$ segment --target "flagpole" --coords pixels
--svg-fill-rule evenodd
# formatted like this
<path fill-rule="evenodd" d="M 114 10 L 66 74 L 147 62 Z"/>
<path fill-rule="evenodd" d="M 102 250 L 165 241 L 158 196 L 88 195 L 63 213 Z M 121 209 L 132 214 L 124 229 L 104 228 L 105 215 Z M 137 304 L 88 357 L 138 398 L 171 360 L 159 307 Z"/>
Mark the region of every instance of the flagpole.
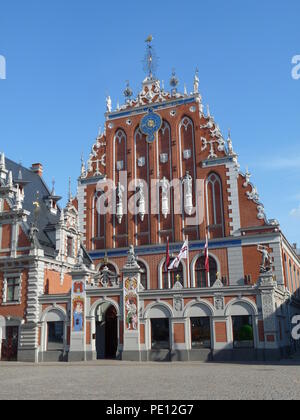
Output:
<path fill-rule="evenodd" d="M 208 263 L 209 265 L 209 248 L 208 237 L 209 227 L 207 227 L 206 238 L 207 247 L 207 251 L 206 251 L 207 253 Z M 208 288 L 212 287 L 211 286 L 210 279 L 210 271 L 208 268 L 207 276 L 208 284 Z"/>
<path fill-rule="evenodd" d="M 189 238 L 187 235 L 187 242 L 188 246 L 187 253 L 187 264 L 188 268 L 187 266 L 188 280 L 188 288 L 191 288 L 190 270 L 190 261 L 189 244 Z"/>

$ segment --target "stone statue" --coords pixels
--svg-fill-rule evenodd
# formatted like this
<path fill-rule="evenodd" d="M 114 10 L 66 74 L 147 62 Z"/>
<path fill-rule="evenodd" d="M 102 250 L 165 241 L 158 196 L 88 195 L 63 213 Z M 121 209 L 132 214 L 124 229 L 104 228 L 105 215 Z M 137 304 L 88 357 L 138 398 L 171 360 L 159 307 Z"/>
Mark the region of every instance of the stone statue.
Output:
<path fill-rule="evenodd" d="M 169 196 L 170 184 L 166 177 L 164 177 L 160 182 L 160 184 L 162 188 L 162 213 L 165 219 L 166 219 L 169 213 Z"/>
<path fill-rule="evenodd" d="M 136 258 L 134 249 L 133 245 L 130 245 L 128 253 L 128 264 L 130 264 L 130 265 L 135 263 L 136 262 Z"/>
<path fill-rule="evenodd" d="M 29 238 L 31 245 L 32 248 L 34 249 L 38 249 L 40 248 L 40 244 L 38 238 L 38 233 L 39 231 L 35 225 L 35 224 L 32 223 L 30 229 L 29 234 Z"/>
<path fill-rule="evenodd" d="M 139 191 L 139 212 L 142 223 L 144 221 L 144 217 L 145 217 L 146 210 L 145 205 L 146 207 L 145 198 L 144 186 L 143 182 L 140 181 L 138 185 Z"/>
<path fill-rule="evenodd" d="M 117 212 L 117 217 L 119 224 L 121 224 L 124 213 L 123 210 L 123 196 L 125 189 L 119 181 L 117 188 L 117 194 L 118 200 L 116 214 Z"/>
<path fill-rule="evenodd" d="M 227 141 L 228 152 L 231 157 L 234 153 L 232 141 L 230 137 L 229 137 Z"/>
<path fill-rule="evenodd" d="M 81 246 L 80 246 L 78 251 L 77 260 L 77 266 L 79 267 L 83 267 L 84 265 L 84 259 L 83 250 Z"/>
<path fill-rule="evenodd" d="M 271 271 L 271 257 L 267 247 L 260 245 L 258 245 L 257 249 L 261 254 L 262 252 L 262 263 L 260 267 L 260 272 L 262 273 L 266 273 L 270 271 Z"/>
<path fill-rule="evenodd" d="M 110 96 L 108 96 L 106 100 L 106 104 L 107 112 L 111 113 L 112 111 L 112 101 Z"/>
<path fill-rule="evenodd" d="M 193 209 L 193 198 L 192 191 L 193 179 L 190 174 L 189 171 L 187 171 L 185 177 L 184 177 L 182 182 L 184 186 L 184 205 L 186 213 L 190 216 L 192 215 Z"/>
<path fill-rule="evenodd" d="M 197 68 L 194 79 L 194 94 L 200 93 L 199 92 L 199 72 Z"/>

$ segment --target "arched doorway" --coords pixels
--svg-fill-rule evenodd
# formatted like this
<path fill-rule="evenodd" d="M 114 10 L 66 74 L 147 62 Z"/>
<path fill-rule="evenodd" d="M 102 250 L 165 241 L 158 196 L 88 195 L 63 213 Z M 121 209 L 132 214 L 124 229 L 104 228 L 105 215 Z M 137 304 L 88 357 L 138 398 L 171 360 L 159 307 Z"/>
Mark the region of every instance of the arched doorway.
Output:
<path fill-rule="evenodd" d="M 117 312 L 116 308 L 112 305 L 101 305 L 97 311 L 96 332 L 96 345 L 97 359 L 115 359 L 117 354 L 118 344 L 118 319 Z"/>

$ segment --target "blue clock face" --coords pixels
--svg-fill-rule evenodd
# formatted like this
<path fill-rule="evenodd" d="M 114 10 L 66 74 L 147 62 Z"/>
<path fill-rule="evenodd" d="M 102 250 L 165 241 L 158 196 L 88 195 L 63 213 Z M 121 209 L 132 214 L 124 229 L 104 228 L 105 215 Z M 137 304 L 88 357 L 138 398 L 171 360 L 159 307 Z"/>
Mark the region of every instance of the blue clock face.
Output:
<path fill-rule="evenodd" d="M 162 125 L 162 118 L 151 109 L 149 109 L 148 114 L 141 120 L 140 127 L 141 132 L 147 136 L 147 142 L 152 143 L 155 141 L 155 135 L 160 129 Z"/>

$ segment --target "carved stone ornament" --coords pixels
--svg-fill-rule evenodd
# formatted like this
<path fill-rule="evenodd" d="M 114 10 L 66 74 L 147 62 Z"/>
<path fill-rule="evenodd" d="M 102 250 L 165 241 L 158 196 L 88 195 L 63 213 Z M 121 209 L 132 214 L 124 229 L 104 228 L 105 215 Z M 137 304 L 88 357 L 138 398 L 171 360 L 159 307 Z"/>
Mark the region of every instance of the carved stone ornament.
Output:
<path fill-rule="evenodd" d="M 214 305 L 217 311 L 218 310 L 224 310 L 224 300 L 223 296 L 215 296 L 214 299 Z"/>
<path fill-rule="evenodd" d="M 183 308 L 183 300 L 182 296 L 177 296 L 176 298 L 175 296 L 174 303 L 174 308 L 176 312 L 182 312 Z"/>
<path fill-rule="evenodd" d="M 169 158 L 167 153 L 164 153 L 160 154 L 160 162 L 163 164 L 167 163 L 169 159 Z"/>
<path fill-rule="evenodd" d="M 217 279 L 213 285 L 212 287 L 215 288 L 223 288 L 224 286 L 221 280 L 219 279 Z"/>
<path fill-rule="evenodd" d="M 122 171 L 124 168 L 124 161 L 118 161 L 117 164 L 117 169 L 118 171 Z"/>
<path fill-rule="evenodd" d="M 140 168 L 145 166 L 146 162 L 146 161 L 145 157 L 139 157 L 137 161 L 138 167 L 140 167 Z"/>
<path fill-rule="evenodd" d="M 183 157 L 186 161 L 187 160 L 191 159 L 192 155 L 192 151 L 191 149 L 187 149 L 183 151 Z"/>
<path fill-rule="evenodd" d="M 183 288 L 182 284 L 178 281 L 177 280 L 173 288 L 175 290 L 179 290 L 183 289 Z"/>

